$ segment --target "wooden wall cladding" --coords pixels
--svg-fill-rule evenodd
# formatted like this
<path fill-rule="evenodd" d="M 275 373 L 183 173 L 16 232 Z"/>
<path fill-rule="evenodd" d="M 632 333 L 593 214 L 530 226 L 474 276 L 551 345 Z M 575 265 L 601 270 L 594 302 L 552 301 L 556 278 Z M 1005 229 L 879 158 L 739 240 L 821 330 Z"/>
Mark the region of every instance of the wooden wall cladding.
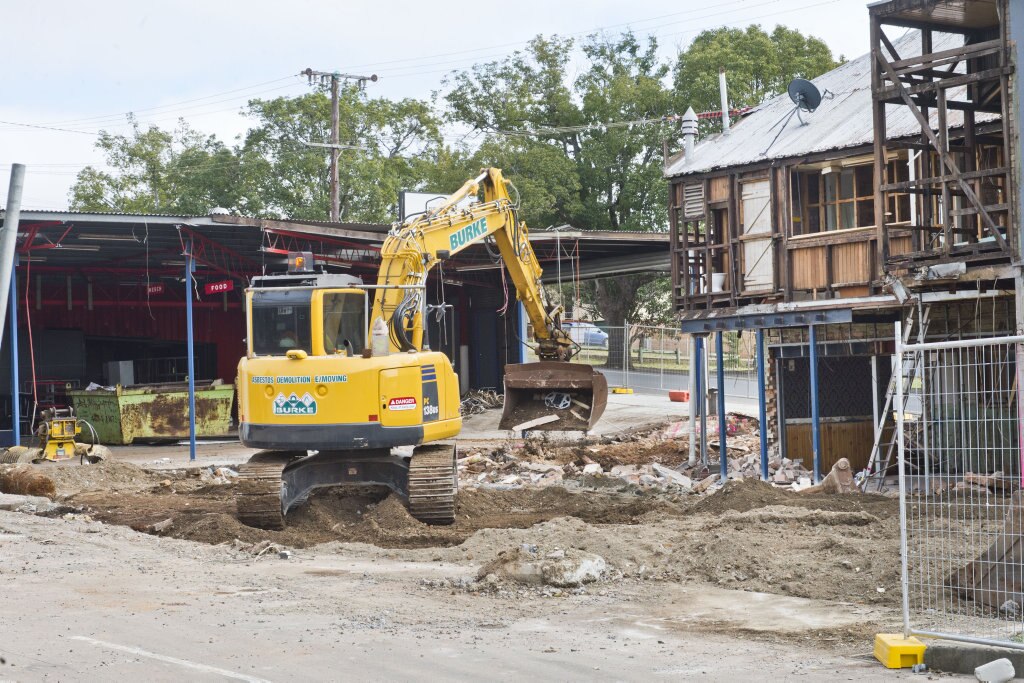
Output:
<path fill-rule="evenodd" d="M 821 472 L 824 476 L 840 458 L 847 458 L 855 472 L 864 469 L 867 465 L 874 439 L 874 426 L 870 418 L 837 422 L 821 422 L 820 427 L 822 458 Z M 787 457 L 794 459 L 801 459 L 804 467 L 809 470 L 813 469 L 812 431 L 810 422 L 794 423 L 787 421 L 786 433 Z"/>
<path fill-rule="evenodd" d="M 901 236 L 899 237 L 891 236 L 889 242 L 890 252 L 890 256 L 913 252 L 911 236 Z"/>
<path fill-rule="evenodd" d="M 726 201 L 729 197 L 729 193 L 730 177 L 724 176 L 710 179 L 710 193 L 709 202 Z"/>
<path fill-rule="evenodd" d="M 871 252 L 869 242 L 865 241 L 837 245 L 832 247 L 833 271 L 833 284 L 855 284 L 866 283 L 870 282 L 871 268 L 870 256 Z"/>
<path fill-rule="evenodd" d="M 825 289 L 828 285 L 824 246 L 790 249 L 792 276 L 792 288 L 797 289 Z"/>

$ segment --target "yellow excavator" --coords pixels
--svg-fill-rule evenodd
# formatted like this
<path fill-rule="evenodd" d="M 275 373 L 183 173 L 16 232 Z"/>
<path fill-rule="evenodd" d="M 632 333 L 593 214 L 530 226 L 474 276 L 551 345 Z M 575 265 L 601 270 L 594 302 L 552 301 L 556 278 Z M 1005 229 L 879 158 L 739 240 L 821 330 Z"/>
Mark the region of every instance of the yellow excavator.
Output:
<path fill-rule="evenodd" d="M 287 512 L 319 487 L 345 485 L 385 485 L 404 498 L 412 515 L 425 523 L 448 524 L 454 520 L 457 478 L 455 445 L 437 442 L 457 436 L 461 429 L 459 382 L 448 357 L 425 344 L 426 280 L 431 268 L 475 243 L 493 240 L 529 318 L 539 362 L 506 365 L 502 429 L 589 430 L 601 416 L 607 403 L 607 380 L 590 366 L 569 362 L 579 347 L 560 326 L 561 308 L 547 305 L 540 279 L 542 271 L 500 169 L 487 168 L 435 208 L 395 225 L 384 242 L 376 285 L 366 285 L 351 275 L 317 273 L 310 252 L 289 254 L 288 274 L 256 277 L 246 292 L 248 354 L 239 363 L 237 379 L 240 441 L 247 447 L 264 449 L 240 467 L 237 506 L 239 519 L 250 527 L 283 528 Z M 402 446 L 415 446 L 410 456 L 392 451 Z"/>

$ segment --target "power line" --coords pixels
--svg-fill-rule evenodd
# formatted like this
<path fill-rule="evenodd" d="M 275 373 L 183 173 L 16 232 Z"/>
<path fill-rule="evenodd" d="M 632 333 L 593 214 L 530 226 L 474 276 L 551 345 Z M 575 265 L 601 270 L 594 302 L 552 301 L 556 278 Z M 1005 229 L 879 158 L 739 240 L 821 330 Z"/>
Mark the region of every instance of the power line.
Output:
<path fill-rule="evenodd" d="M 129 128 L 134 125 L 128 122 L 108 125 L 100 124 L 103 130 L 99 131 L 73 128 L 68 128 L 23 122 L 6 121 L 0 120 L 0 124 L 4 124 L 14 127 L 25 127 L 43 130 L 84 134 L 98 136 L 103 132 Z M 139 119 L 135 122 L 144 126 L 166 121 L 174 121 L 182 119 L 196 118 L 225 112 L 238 111 L 240 105 L 227 108 L 222 108 L 206 111 L 200 111 L 182 115 L 178 114 Z M 253 93 L 253 95 L 265 94 L 282 91 L 301 84 L 296 83 Z M 13 128 L 0 128 L 0 132 L 10 132 Z M 217 102 L 210 102 L 200 106 L 209 106 Z"/>
<path fill-rule="evenodd" d="M 427 59 L 480 52 L 500 48 L 527 45 L 532 39 L 506 43 L 477 48 L 427 55 L 378 62 L 353 65 L 346 68 L 366 68 L 384 66 L 397 63 L 412 62 L 417 62 L 423 59 Z M 688 15 L 701 10 L 690 10 L 661 15 L 649 18 L 596 27 L 582 31 L 565 34 L 566 37 L 580 36 L 615 28 L 653 21 L 673 16 Z M 732 2 L 720 3 L 718 7 L 744 3 L 750 0 L 732 0 Z M 771 0 L 775 2 L 780 0 Z"/>
<path fill-rule="evenodd" d="M 663 39 L 697 33 L 719 27 L 728 27 L 753 23 L 757 20 L 790 13 L 824 5 L 837 3 L 841 0 L 826 0 L 818 2 L 750 17 L 746 17 L 732 21 L 709 24 L 683 31 L 666 34 L 652 33 L 654 37 Z M 390 79 L 396 79 L 443 73 L 450 73 L 459 69 L 456 67 L 438 69 L 418 70 L 408 72 L 387 74 L 381 78 Z M 510 53 L 504 52 L 476 58 L 484 60 L 494 58 L 507 57 Z M 768 4 L 776 4 L 782 0 L 770 0 L 757 6 Z M 467 60 L 454 60 L 450 63 L 463 62 Z"/>
<path fill-rule="evenodd" d="M 254 89 L 297 77 L 296 73 L 274 79 L 251 85 L 211 94 L 209 95 L 150 107 L 134 109 L 130 111 L 113 114 L 66 120 L 46 122 L 42 125 L 54 125 L 58 126 L 91 121 L 119 118 L 141 112 L 170 108 L 172 109 L 181 105 L 219 97 L 225 95 Z"/>
<path fill-rule="evenodd" d="M 37 129 L 61 132 L 74 133 L 94 136 L 98 136 L 99 132 L 95 132 L 80 130 L 76 130 L 36 124 L 0 120 L 0 124 Z"/>

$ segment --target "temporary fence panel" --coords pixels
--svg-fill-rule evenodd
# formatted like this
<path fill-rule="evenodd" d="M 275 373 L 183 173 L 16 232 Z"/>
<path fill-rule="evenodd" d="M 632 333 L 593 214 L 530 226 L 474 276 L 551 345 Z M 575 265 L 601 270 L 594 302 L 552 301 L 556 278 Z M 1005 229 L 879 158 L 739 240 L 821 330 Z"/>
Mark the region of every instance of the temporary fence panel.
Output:
<path fill-rule="evenodd" d="M 896 368 L 916 355 L 921 372 L 908 377 L 897 371 L 897 407 L 896 419 L 900 497 L 900 528 L 903 613 L 905 633 L 1024 649 L 1024 499 L 1021 490 L 1021 430 L 1019 365 L 1024 337 L 1003 337 L 932 343 L 904 344 L 899 322 L 896 326 Z"/>
<path fill-rule="evenodd" d="M 629 351 L 629 387 L 636 389 L 647 389 L 664 391 L 687 389 L 690 364 L 689 353 L 689 336 L 685 335 L 675 328 L 655 326 L 629 325 L 630 340 Z"/>
<path fill-rule="evenodd" d="M 664 392 L 689 389 L 690 363 L 690 336 L 673 327 L 636 325 L 628 323 L 623 326 L 580 326 L 570 329 L 570 336 L 578 346 L 573 362 L 590 365 L 607 376 L 609 385 L 626 387 L 642 392 Z M 724 391 L 726 396 L 757 400 L 756 335 L 751 332 L 740 335 L 736 332 L 726 332 L 723 342 L 725 369 Z M 708 358 L 710 366 L 711 387 L 717 389 L 717 361 L 715 353 L 710 353 Z M 528 361 L 538 359 L 532 350 L 527 356 Z"/>

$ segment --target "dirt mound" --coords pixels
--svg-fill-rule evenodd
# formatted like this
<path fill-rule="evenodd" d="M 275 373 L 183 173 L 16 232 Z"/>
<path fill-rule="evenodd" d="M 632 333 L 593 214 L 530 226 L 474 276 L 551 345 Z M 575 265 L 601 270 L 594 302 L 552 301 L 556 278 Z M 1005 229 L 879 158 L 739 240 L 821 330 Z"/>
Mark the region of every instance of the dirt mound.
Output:
<path fill-rule="evenodd" d="M 55 482 L 58 495 L 66 496 L 85 491 L 125 492 L 148 490 L 169 476 L 167 473 L 156 473 L 147 471 L 131 463 L 113 460 L 105 460 L 99 463 L 82 465 L 76 461 L 49 463 L 34 466 L 42 469 Z"/>
<path fill-rule="evenodd" d="M 560 487 L 510 489 L 468 489 L 459 493 L 455 523 L 449 526 L 432 526 L 419 522 L 408 513 L 401 499 L 382 488 L 330 489 L 314 493 L 309 500 L 289 513 L 286 530 L 266 531 L 244 526 L 235 519 L 234 486 L 196 487 L 195 480 L 182 474 L 177 480 L 163 480 L 164 486 L 142 477 L 132 485 L 150 487 L 141 492 L 109 491 L 103 488 L 72 495 L 68 501 L 84 507 L 95 519 L 150 532 L 154 524 L 160 524 L 160 534 L 211 544 L 231 542 L 235 539 L 247 542 L 266 540 L 293 547 L 306 547 L 331 541 L 370 543 L 385 548 L 447 547 L 460 544 L 480 528 L 525 529 L 557 517 L 573 517 L 594 524 L 638 524 L 643 519 L 666 519 L 683 515 L 683 507 L 655 494 L 630 495 L 574 492 Z"/>
<path fill-rule="evenodd" d="M 56 495 L 56 489 L 53 480 L 47 476 L 41 468 L 37 468 L 30 465 L 20 465 L 11 467 L 0 468 L 0 493 L 18 494 L 40 496 L 44 496 L 52 498 Z"/>
<path fill-rule="evenodd" d="M 545 554 L 556 551 L 593 553 L 607 560 L 610 575 L 684 582 L 703 581 L 731 588 L 805 597 L 893 605 L 899 600 L 898 506 L 894 499 L 872 495 L 801 495 L 779 490 L 758 480 L 732 481 L 711 496 L 675 498 L 660 492 L 576 491 L 561 486 L 463 489 L 459 494 L 454 525 L 430 526 L 411 518 L 401 499 L 383 488 L 325 489 L 288 514 L 287 529 L 271 532 L 244 526 L 235 517 L 235 485 L 202 485 L 201 479 L 184 472 L 151 474 L 131 465 L 113 462 L 90 466 L 52 467 L 59 488 L 94 486 L 67 499 L 99 520 L 205 544 L 227 544 L 242 551 L 269 546 L 302 548 L 334 542 L 369 544 L 344 550 L 422 561 L 439 560 L 480 565 L 525 545 L 538 547 Z"/>
<path fill-rule="evenodd" d="M 585 455 L 589 460 L 599 463 L 606 471 L 617 465 L 641 465 L 655 462 L 670 467 L 675 467 L 687 461 L 688 457 L 688 442 L 685 438 L 675 440 L 659 440 L 652 442 L 622 443 L 612 444 L 592 449 L 581 447 L 576 448 L 577 464 L 583 464 Z"/>
<path fill-rule="evenodd" d="M 727 512 L 745 512 L 758 508 L 773 506 L 795 507 L 817 510 L 841 512 L 866 512 L 883 519 L 898 515 L 898 500 L 875 494 L 856 494 L 844 495 L 822 494 L 801 494 L 779 489 L 759 479 L 729 480 L 720 490 L 697 501 L 691 508 L 693 512 L 711 515 L 721 515 Z"/>

